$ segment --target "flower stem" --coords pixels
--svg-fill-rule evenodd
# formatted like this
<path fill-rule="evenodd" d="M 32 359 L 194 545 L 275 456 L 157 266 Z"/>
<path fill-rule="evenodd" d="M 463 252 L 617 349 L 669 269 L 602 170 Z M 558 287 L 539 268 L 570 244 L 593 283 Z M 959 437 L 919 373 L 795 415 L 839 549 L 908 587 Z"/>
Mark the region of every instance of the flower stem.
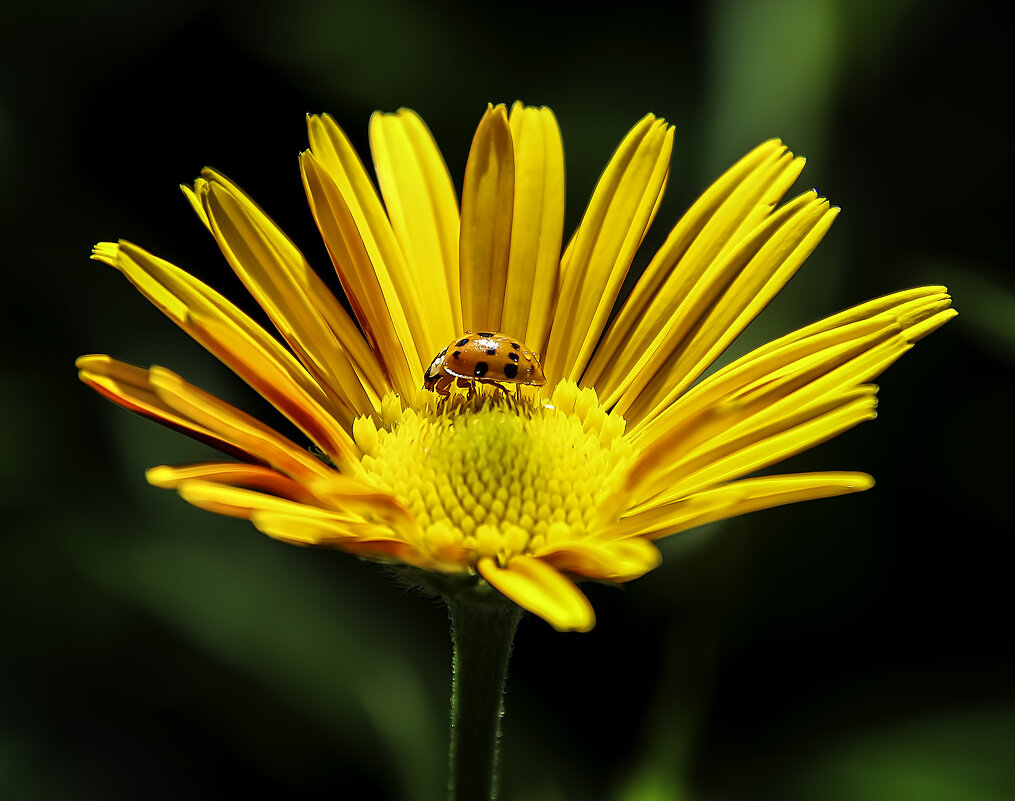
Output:
<path fill-rule="evenodd" d="M 454 646 L 449 764 L 449 798 L 453 801 L 478 801 L 497 798 L 497 775 L 500 739 L 500 723 L 504 710 L 503 698 L 507 666 L 514 634 L 523 610 L 498 594 L 479 599 L 473 592 L 445 596 L 450 613 Z"/>

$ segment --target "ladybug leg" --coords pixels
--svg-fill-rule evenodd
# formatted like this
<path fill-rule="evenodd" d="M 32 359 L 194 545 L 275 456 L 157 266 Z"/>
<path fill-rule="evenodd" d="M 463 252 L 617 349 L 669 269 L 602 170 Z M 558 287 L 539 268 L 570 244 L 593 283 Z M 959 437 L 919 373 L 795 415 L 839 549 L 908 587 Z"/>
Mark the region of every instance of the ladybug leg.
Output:
<path fill-rule="evenodd" d="M 433 383 L 433 389 L 440 397 L 442 401 L 447 400 L 450 394 L 451 385 L 453 383 L 451 378 L 447 376 L 442 376 Z"/>
<path fill-rule="evenodd" d="M 504 386 L 500 383 L 496 381 L 487 379 L 477 379 L 477 383 L 482 383 L 487 385 L 491 385 L 505 394 L 505 396 L 510 396 L 510 391 Z"/>
<path fill-rule="evenodd" d="M 461 388 L 465 388 L 467 391 L 466 398 L 470 399 L 476 394 L 475 389 L 474 382 L 468 379 L 459 377 L 456 380 L 457 385 Z"/>

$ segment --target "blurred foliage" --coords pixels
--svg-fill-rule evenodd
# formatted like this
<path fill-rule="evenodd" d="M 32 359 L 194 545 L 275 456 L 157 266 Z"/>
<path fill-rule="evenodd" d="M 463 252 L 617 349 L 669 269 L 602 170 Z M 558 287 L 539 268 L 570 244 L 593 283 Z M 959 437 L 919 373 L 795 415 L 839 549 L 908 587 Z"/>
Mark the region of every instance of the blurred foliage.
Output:
<path fill-rule="evenodd" d="M 381 569 L 335 554 L 269 542 L 243 523 L 202 513 L 143 483 L 144 467 L 202 458 L 203 447 L 112 407 L 76 382 L 72 362 L 80 352 L 108 352 L 137 363 L 163 363 L 274 422 L 268 409 L 109 270 L 86 259 L 93 241 L 121 236 L 138 242 L 239 298 L 241 289 L 175 189 L 210 162 L 244 185 L 319 266 L 329 263 L 302 197 L 296 154 L 305 146 L 304 111 L 330 111 L 364 152 L 370 111 L 413 106 L 430 124 L 459 184 L 473 128 L 488 100 L 549 104 L 561 120 L 568 163 L 568 221 L 573 227 L 612 149 L 631 124 L 649 110 L 677 123 L 677 144 L 666 198 L 634 268 L 641 269 L 683 209 L 728 165 L 759 140 L 777 135 L 810 160 L 800 188 L 814 185 L 847 211 L 805 268 L 731 351 L 731 355 L 857 301 L 919 283 L 951 284 L 961 316 L 884 375 L 880 419 L 793 461 L 787 469 L 866 469 L 880 480 L 872 493 L 762 513 L 665 541 L 663 567 L 624 589 L 589 588 L 600 622 L 590 635 L 559 635 L 537 620 L 523 620 L 513 657 L 505 722 L 504 787 L 508 799 L 929 801 L 1015 798 L 1010 767 L 1015 719 L 1009 564 L 999 555 L 1008 532 L 1015 305 L 1008 218 L 1011 152 L 1000 109 L 1008 69 L 1006 31 L 985 3 L 768 0 L 569 7 L 522 2 L 509 8 L 460 3 L 192 0 L 143 6 L 119 0 L 9 6 L 0 33 L 0 208 L 4 225 L 8 345 L 0 389 L 0 489 L 6 519 L 0 546 L 0 798 L 40 799 L 257 797 L 441 799 L 450 654 L 445 611 L 400 589 Z"/>

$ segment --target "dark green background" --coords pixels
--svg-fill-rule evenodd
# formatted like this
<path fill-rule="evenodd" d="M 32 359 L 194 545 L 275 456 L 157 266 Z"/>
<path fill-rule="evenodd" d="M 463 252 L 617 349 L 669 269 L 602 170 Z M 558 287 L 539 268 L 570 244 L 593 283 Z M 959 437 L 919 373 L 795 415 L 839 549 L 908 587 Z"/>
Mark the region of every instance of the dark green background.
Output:
<path fill-rule="evenodd" d="M 825 242 L 736 350 L 880 294 L 924 283 L 949 283 L 962 316 L 917 347 L 882 378 L 881 418 L 792 461 L 788 469 L 867 469 L 880 482 L 870 493 L 762 513 L 666 541 L 662 568 L 621 590 L 590 586 L 600 623 L 590 635 L 561 635 L 531 617 L 520 628 L 509 681 L 503 782 L 506 799 L 869 801 L 997 801 L 1014 798 L 1015 709 L 1009 560 L 1015 298 L 1010 270 L 1011 166 L 1009 29 L 978 3 L 850 0 L 723 0 L 686 6 L 632 2 L 611 5 L 358 3 L 180 2 L 156 6 L 107 1 L 11 4 L 0 27 L 0 171 L 6 332 L 0 406 L 3 527 L 0 562 L 0 797 L 13 799 L 362 798 L 426 800 L 442 797 L 450 651 L 444 610 L 399 588 L 380 569 L 335 552 L 297 549 L 265 539 L 245 523 L 203 513 L 144 483 L 144 467 L 203 458 L 202 446 L 121 411 L 77 383 L 72 359 L 90 351 L 169 367 L 261 414 L 265 407 L 109 269 L 86 258 L 95 241 L 127 237 L 242 297 L 217 250 L 175 187 L 210 163 L 241 183 L 327 275 L 328 262 L 304 200 L 296 158 L 305 145 L 304 112 L 330 111 L 365 152 L 368 113 L 411 106 L 428 121 L 459 185 L 471 136 L 488 100 L 550 105 L 561 123 L 568 167 L 569 229 L 576 223 L 601 169 L 626 130 L 648 110 L 674 121 L 678 132 L 667 199 L 635 266 L 640 268 L 681 212 L 715 176 L 757 142 L 775 135 L 811 159 L 798 189 L 814 186 L 845 209 Z"/>

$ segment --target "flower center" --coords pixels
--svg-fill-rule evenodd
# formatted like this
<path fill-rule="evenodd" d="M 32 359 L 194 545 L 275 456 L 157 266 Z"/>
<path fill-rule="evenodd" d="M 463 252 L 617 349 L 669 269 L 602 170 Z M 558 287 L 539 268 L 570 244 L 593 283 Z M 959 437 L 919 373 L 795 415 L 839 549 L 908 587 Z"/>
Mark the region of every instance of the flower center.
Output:
<path fill-rule="evenodd" d="M 635 453 L 623 437 L 625 422 L 621 416 L 604 412 L 593 389 L 579 390 L 573 382 L 560 382 L 547 402 L 538 395 L 515 398 L 492 388 L 468 398 L 456 393 L 441 401 L 431 392 L 422 392 L 416 407 L 398 411 L 394 397 L 385 398 L 384 427 L 378 428 L 367 418 L 358 419 L 354 432 L 368 479 L 411 511 L 418 525 L 419 543 L 451 572 L 472 569 L 480 557 L 492 556 L 504 565 L 514 555 L 532 552 L 549 543 L 586 539 L 596 531 L 602 502 L 617 489 Z"/>

